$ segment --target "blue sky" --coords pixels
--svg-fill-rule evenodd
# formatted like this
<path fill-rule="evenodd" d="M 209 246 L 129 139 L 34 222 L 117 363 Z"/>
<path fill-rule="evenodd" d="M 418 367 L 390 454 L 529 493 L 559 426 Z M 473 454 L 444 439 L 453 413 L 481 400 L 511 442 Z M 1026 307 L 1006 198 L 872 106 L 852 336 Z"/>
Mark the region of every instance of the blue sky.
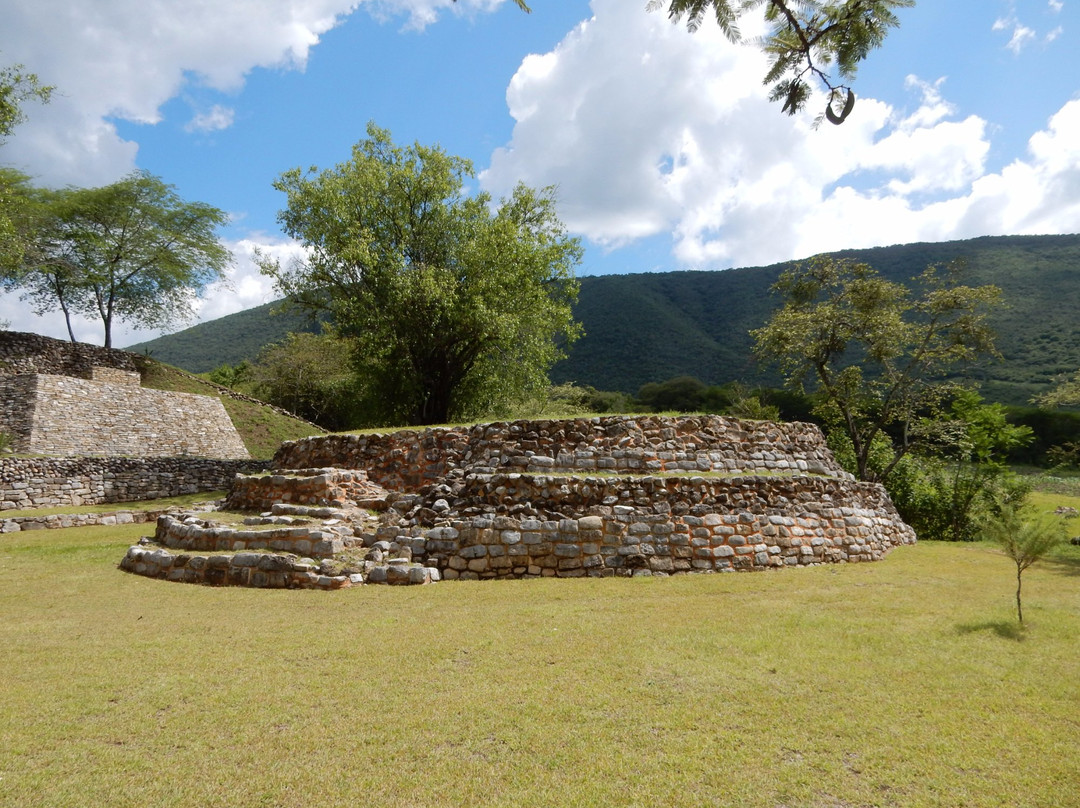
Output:
<path fill-rule="evenodd" d="M 391 131 L 398 142 L 436 143 L 474 161 L 480 186 L 499 197 L 519 182 L 558 186 L 561 217 L 587 247 L 581 275 L 760 265 L 842 248 L 1006 234 L 1080 232 L 1080 0 L 923 0 L 900 12 L 901 25 L 859 71 L 856 109 L 844 126 L 811 128 L 812 114 L 791 119 L 767 101 L 760 53 L 727 43 L 712 25 L 692 36 L 637 0 L 535 0 L 528 16 L 505 0 L 100 0 L 7 0 L 0 38 L 0 64 L 22 63 L 60 91 L 51 105 L 27 108 L 30 119 L 0 151 L 0 162 L 17 166 L 49 185 L 102 185 L 138 168 L 160 175 L 185 197 L 223 207 L 233 218 L 223 237 L 235 255 L 230 287 L 214 288 L 199 306 L 198 319 L 211 319 L 274 299 L 274 290 L 250 263 L 253 246 L 285 258 L 298 252 L 278 231 L 274 216 L 284 200 L 270 185 L 279 173 L 295 166 L 328 167 L 346 159 L 370 119 Z M 33 317 L 15 294 L 0 298 L 0 316 L 18 329 L 65 336 L 59 316 Z M 76 330 L 81 339 L 101 343 L 100 325 L 83 321 Z M 124 329 L 114 340 L 121 346 L 155 334 Z"/>

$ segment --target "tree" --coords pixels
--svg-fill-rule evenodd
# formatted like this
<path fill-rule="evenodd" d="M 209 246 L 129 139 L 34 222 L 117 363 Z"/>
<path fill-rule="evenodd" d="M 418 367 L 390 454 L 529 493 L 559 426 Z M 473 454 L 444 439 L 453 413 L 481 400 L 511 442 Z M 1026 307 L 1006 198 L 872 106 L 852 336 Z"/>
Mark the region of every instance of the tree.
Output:
<path fill-rule="evenodd" d="M 772 27 L 759 45 L 772 62 L 763 82 L 772 86 L 770 100 L 783 102 L 782 110 L 792 116 L 804 108 L 812 92 L 811 80 L 817 80 L 828 93 L 823 116 L 836 125 L 842 123 L 853 110 L 855 95 L 848 82 L 854 79 L 859 63 L 882 44 L 889 30 L 899 24 L 894 10 L 914 6 L 914 0 L 649 0 L 649 10 L 665 8 L 673 23 L 685 19 L 689 31 L 697 31 L 710 11 L 723 32 L 731 42 L 742 42 L 738 22 L 747 12 L 764 7 L 765 19 Z"/>
<path fill-rule="evenodd" d="M 1005 459 L 1011 450 L 1030 441 L 1032 433 L 1028 427 L 1009 425 L 1002 404 L 985 404 L 974 390 L 958 390 L 948 408 L 934 424 L 927 424 L 926 433 L 933 436 L 933 444 L 921 446 L 897 465 L 887 482 L 890 496 L 904 520 L 923 538 L 952 541 L 970 541 L 978 538 L 978 526 L 984 520 L 1023 500 L 1031 487 L 1008 467 Z M 871 464 L 883 469 L 893 459 L 893 451 L 886 439 Z"/>
<path fill-rule="evenodd" d="M 0 167 L 0 272 L 7 271 L 20 260 L 26 247 L 25 236 L 26 207 L 28 203 L 29 178 L 21 173 L 11 169 Z M 21 106 L 28 100 L 48 101 L 53 90 L 50 86 L 42 85 L 35 74 L 23 72 L 23 65 L 0 68 L 0 146 L 4 143 L 17 125 L 26 118 Z"/>
<path fill-rule="evenodd" d="M 962 266 L 954 263 L 942 269 L 930 265 L 914 282 L 922 294 L 914 300 L 906 286 L 885 280 L 867 265 L 822 256 L 784 271 L 772 289 L 783 296 L 784 303 L 764 327 L 752 331 L 758 358 L 778 362 L 788 384 L 800 387 L 810 381 L 823 399 L 817 410 L 823 419 L 841 430 L 851 443 L 858 478 L 884 482 L 902 457 L 918 445 L 931 442 L 940 408 L 957 387 L 946 379 L 980 356 L 994 353 L 993 333 L 986 320 L 988 311 L 1000 304 L 1001 291 L 995 286 L 971 287 L 959 284 Z M 870 461 L 876 438 L 884 433 L 892 436 L 893 456 L 883 467 L 875 467 Z"/>
<path fill-rule="evenodd" d="M 261 350 L 255 363 L 247 367 L 246 374 L 255 394 L 263 400 L 287 410 L 328 430 L 348 429 L 354 427 L 356 393 L 354 376 L 350 371 L 348 358 L 352 350 L 351 341 L 328 334 L 290 333 L 283 341 L 266 346 Z"/>
<path fill-rule="evenodd" d="M 1055 388 L 1035 398 L 1035 403 L 1045 407 L 1080 406 L 1080 370 L 1071 376 L 1059 382 Z"/>
<path fill-rule="evenodd" d="M 351 160 L 328 170 L 286 171 L 274 184 L 287 195 L 287 208 L 278 215 L 284 231 L 305 244 L 308 257 L 285 266 L 263 259 L 263 269 L 294 304 L 331 315 L 337 334 L 356 340 L 353 362 L 369 419 L 379 423 L 428 424 L 500 412 L 513 401 L 547 385 L 547 370 L 580 332 L 571 312 L 579 288 L 572 272 L 583 254 L 577 239 L 568 238 L 555 213 L 553 189 L 537 191 L 521 185 L 494 209 L 489 194 L 464 195 L 464 183 L 475 176 L 470 162 L 432 146 L 395 147 L 388 132 L 369 123 L 367 138 L 354 146 Z"/>
<path fill-rule="evenodd" d="M 54 89 L 50 86 L 41 84 L 36 74 L 24 72 L 23 65 L 18 64 L 0 68 L 0 145 L 4 142 L 18 124 L 25 120 L 25 114 L 22 109 L 23 104 L 30 100 L 37 100 L 47 104 Z"/>
<path fill-rule="evenodd" d="M 117 320 L 145 327 L 161 327 L 190 316 L 192 299 L 210 283 L 222 279 L 231 257 L 229 251 L 217 240 L 216 229 L 228 221 L 225 212 L 204 203 L 183 201 L 172 186 L 145 172 L 136 172 L 113 184 L 99 188 L 36 192 L 30 221 L 32 234 L 19 266 L 2 280 L 6 288 L 21 288 L 38 315 L 58 307 L 64 312 L 72 340 L 71 313 L 79 313 L 102 320 L 105 347 L 112 347 L 112 326 Z"/>
<path fill-rule="evenodd" d="M 1023 624 L 1022 600 L 1022 574 L 1029 567 L 1041 559 L 1065 538 L 1064 521 L 1040 519 L 1018 506 L 1006 508 L 999 516 L 983 521 L 983 532 L 986 537 L 998 543 L 1016 565 L 1016 604 L 1019 624 Z"/>

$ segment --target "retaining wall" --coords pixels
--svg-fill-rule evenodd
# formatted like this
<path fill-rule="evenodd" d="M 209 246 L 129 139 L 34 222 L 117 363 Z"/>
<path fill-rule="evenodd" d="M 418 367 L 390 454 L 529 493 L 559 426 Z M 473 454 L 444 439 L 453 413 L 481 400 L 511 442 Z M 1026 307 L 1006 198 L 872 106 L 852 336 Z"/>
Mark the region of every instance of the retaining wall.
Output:
<path fill-rule="evenodd" d="M 130 547 L 120 563 L 120 569 L 150 578 L 161 578 L 171 581 L 219 586 L 242 586 L 263 588 L 310 589 L 332 590 L 346 588 L 364 581 L 360 575 L 346 575 L 330 576 L 320 574 L 317 566 L 288 555 L 249 553 L 210 556 L 173 553 L 161 548 L 150 548 L 137 545 Z"/>
<path fill-rule="evenodd" d="M 437 428 L 380 435 L 328 435 L 285 443 L 274 456 L 273 465 L 279 469 L 331 466 L 366 469 L 370 478 L 387 489 L 411 492 L 436 482 L 456 470 L 544 472 L 561 471 L 585 474 L 601 471 L 639 473 L 689 471 L 716 471 L 732 473 L 799 472 L 851 478 L 834 460 L 819 429 L 812 424 L 748 421 L 720 416 L 652 417 L 611 416 L 586 419 L 521 421 L 454 428 Z"/>
<path fill-rule="evenodd" d="M 636 570 L 663 572 L 747 570 L 830 562 L 876 561 L 894 546 L 916 542 L 914 531 L 900 519 L 881 485 L 835 478 L 750 476 L 732 479 L 672 478 L 592 478 L 576 479 L 511 475 L 480 475 L 469 480 L 454 508 L 458 516 L 432 528 L 383 527 L 377 532 L 380 540 L 421 532 L 428 564 L 441 569 L 445 578 L 466 577 L 484 578 L 546 576 L 572 577 L 633 574 Z M 538 515 L 500 515 L 524 503 L 537 510 Z M 558 515 L 559 511 L 579 514 L 576 518 Z"/>
<path fill-rule="evenodd" d="M 0 427 L 12 435 L 15 451 L 66 456 L 113 455 L 175 457 L 184 455 L 221 458 L 245 458 L 250 457 L 220 400 L 206 396 L 139 388 L 137 374 L 113 370 L 103 375 L 106 380 L 90 380 L 64 376 L 41 374 L 0 378 L 0 399 L 5 407 Z"/>
<path fill-rule="evenodd" d="M 148 500 L 185 494 L 227 489 L 237 473 L 257 473 L 266 469 L 266 461 L 220 460 L 181 458 L 2 458 L 0 462 L 0 510 L 59 507 Z"/>
<path fill-rule="evenodd" d="M 0 375 L 35 374 L 63 375 L 88 379 L 93 378 L 93 367 L 117 369 L 129 372 L 138 372 L 138 355 L 123 351 L 84 343 L 74 343 L 25 332 L 0 331 Z"/>
<path fill-rule="evenodd" d="M 225 551 L 239 552 L 257 550 L 273 550 L 320 558 L 328 558 L 343 551 L 345 546 L 341 533 L 316 527 L 282 527 L 257 530 L 238 530 L 199 522 L 188 523 L 163 514 L 157 521 L 154 541 L 166 547 L 188 551 L 204 551 L 208 552 Z"/>
<path fill-rule="evenodd" d="M 348 503 L 364 508 L 383 509 L 387 491 L 369 482 L 366 471 L 331 468 L 289 470 L 288 474 L 267 474 L 255 476 L 239 477 L 232 482 L 226 503 L 226 509 L 246 511 L 269 511 L 277 504 L 286 504 L 343 507 Z"/>

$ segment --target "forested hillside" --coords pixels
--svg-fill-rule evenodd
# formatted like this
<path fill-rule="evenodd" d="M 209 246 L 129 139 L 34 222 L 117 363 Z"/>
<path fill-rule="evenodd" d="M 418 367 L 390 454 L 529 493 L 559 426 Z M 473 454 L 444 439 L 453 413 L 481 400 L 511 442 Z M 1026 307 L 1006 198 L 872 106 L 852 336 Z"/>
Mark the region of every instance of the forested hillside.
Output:
<path fill-rule="evenodd" d="M 777 302 L 768 289 L 787 264 L 719 271 L 614 275 L 583 278 L 576 314 L 587 332 L 552 372 L 555 382 L 572 381 L 605 390 L 635 392 L 644 384 L 690 374 L 711 385 L 733 381 L 776 384 L 779 378 L 753 361 L 749 330 L 762 325 Z M 969 266 L 969 284 L 995 283 L 1002 288 L 1009 307 L 993 316 L 1004 361 L 987 363 L 979 372 L 987 399 L 1020 404 L 1048 386 L 1054 376 L 1080 368 L 1080 235 L 995 237 L 940 243 L 922 243 L 837 253 L 843 257 L 867 262 L 891 280 L 908 281 L 928 265 L 965 257 Z M 197 373 L 255 356 L 262 345 L 280 339 L 288 330 L 317 330 L 308 322 L 293 315 L 269 315 L 270 304 L 129 348 L 139 353 L 148 350 L 160 360 Z"/>

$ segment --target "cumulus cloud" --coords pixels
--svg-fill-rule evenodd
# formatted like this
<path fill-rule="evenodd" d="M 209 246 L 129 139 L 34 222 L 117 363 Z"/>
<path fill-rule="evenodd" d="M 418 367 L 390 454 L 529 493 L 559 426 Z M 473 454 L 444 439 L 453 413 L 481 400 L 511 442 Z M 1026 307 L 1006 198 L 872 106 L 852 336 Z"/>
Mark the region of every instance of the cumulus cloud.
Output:
<path fill-rule="evenodd" d="M 153 124 L 161 119 L 161 107 L 190 83 L 221 92 L 238 92 L 252 68 L 302 69 L 319 38 L 360 6 L 381 17 L 404 17 L 410 27 L 421 28 L 435 20 L 441 11 L 453 7 L 454 13 L 475 13 L 492 9 L 505 0 L 354 0 L 232 0 L 223 3 L 198 0 L 95 0 L 89 3 L 66 0 L 16 0 L 6 4 L 0 34 L 0 58 L 3 64 L 21 63 L 58 90 L 49 106 L 32 108 L 29 121 L 21 126 L 2 152 L 3 162 L 17 166 L 47 184 L 97 185 L 112 182 L 135 168 L 137 144 L 120 139 L 111 120 Z M 191 132 L 223 127 L 227 117 L 224 108 L 197 117 L 190 125 Z"/>
<path fill-rule="evenodd" d="M 1031 142 L 1028 155 L 995 175 L 986 173 L 992 127 L 978 116 L 959 117 L 942 81 L 906 80 L 914 103 L 906 111 L 869 98 L 859 98 L 854 114 L 841 126 L 812 129 L 812 117 L 783 117 L 761 86 L 763 58 L 752 49 L 732 46 L 708 27 L 691 36 L 659 15 L 626 15 L 619 0 L 593 0 L 593 17 L 568 34 L 553 51 L 524 59 L 506 94 L 515 123 L 511 141 L 495 151 L 481 181 L 488 190 L 505 195 L 517 181 L 558 187 L 561 217 L 571 230 L 602 246 L 617 247 L 654 234 L 671 233 L 675 260 L 680 266 L 710 268 L 768 263 L 842 248 L 1009 233 L 1074 231 L 1080 190 L 1076 162 L 1080 139 L 1080 100 L 1067 104 Z"/>
<path fill-rule="evenodd" d="M 212 132 L 226 129 L 233 124 L 235 114 L 234 109 L 215 104 L 211 109 L 195 115 L 185 126 L 185 131 L 192 132 Z"/>

